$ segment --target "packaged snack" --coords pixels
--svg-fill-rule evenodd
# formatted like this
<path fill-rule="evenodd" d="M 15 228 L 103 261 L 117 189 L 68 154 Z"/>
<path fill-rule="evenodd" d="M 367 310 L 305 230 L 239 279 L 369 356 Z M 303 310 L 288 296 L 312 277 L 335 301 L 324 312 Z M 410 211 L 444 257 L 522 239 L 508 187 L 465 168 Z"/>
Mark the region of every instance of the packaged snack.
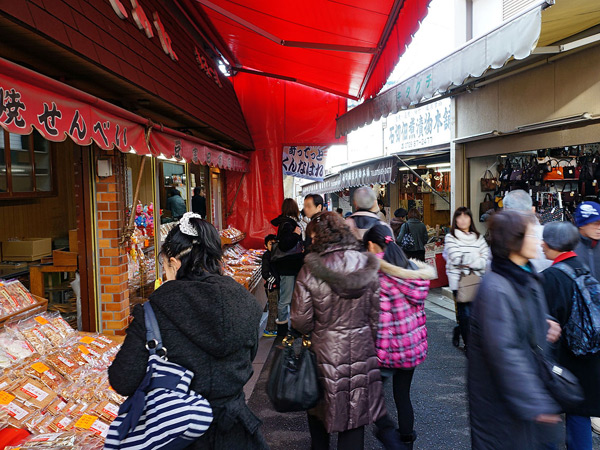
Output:
<path fill-rule="evenodd" d="M 35 379 L 28 377 L 26 377 L 19 381 L 15 387 L 11 391 L 12 394 L 39 409 L 44 409 L 57 398 L 57 394 Z"/>
<path fill-rule="evenodd" d="M 78 430 L 83 430 L 92 432 L 102 437 L 106 437 L 110 425 L 106 422 L 97 416 L 89 414 L 82 414 L 75 419 L 72 424 L 73 429 Z"/>
<path fill-rule="evenodd" d="M 7 446 L 4 450 L 54 450 L 58 449 L 65 450 L 101 450 L 103 447 L 103 439 L 91 432 L 83 432 L 67 431 L 58 433 L 49 433 L 29 436 L 25 441 L 17 446 Z"/>

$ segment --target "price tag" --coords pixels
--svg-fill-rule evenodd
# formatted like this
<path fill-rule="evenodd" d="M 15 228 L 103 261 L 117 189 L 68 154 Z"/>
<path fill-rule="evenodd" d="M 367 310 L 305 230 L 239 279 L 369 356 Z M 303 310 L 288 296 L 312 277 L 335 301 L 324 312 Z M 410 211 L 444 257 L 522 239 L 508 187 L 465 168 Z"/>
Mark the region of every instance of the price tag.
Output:
<path fill-rule="evenodd" d="M 80 341 L 81 342 L 85 344 L 92 344 L 94 342 L 94 338 L 93 338 L 90 336 L 85 336 L 81 338 Z"/>
<path fill-rule="evenodd" d="M 15 396 L 5 391 L 0 391 L 0 404 L 5 405 L 7 405 L 11 403 L 15 398 Z"/>
<path fill-rule="evenodd" d="M 39 362 L 31 365 L 31 369 L 32 368 L 39 373 L 43 373 L 49 370 L 49 367 L 44 364 L 45 363 Z"/>
<path fill-rule="evenodd" d="M 99 417 L 91 415 L 85 414 L 83 414 L 80 418 L 75 424 L 75 427 L 83 429 L 90 429 L 90 428 L 98 418 Z"/>
<path fill-rule="evenodd" d="M 85 355 L 88 355 L 90 352 L 90 350 L 86 347 L 82 345 L 78 346 L 78 348 L 81 353 Z"/>
<path fill-rule="evenodd" d="M 45 318 L 41 316 L 38 316 L 33 319 L 41 325 L 45 325 L 49 323 L 49 321 Z"/>

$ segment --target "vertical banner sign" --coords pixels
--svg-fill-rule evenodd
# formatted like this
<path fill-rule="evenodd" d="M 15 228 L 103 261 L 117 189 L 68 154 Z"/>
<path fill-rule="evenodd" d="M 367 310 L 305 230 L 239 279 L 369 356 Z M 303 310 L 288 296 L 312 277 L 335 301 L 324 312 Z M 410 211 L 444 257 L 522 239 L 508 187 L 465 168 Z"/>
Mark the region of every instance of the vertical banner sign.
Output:
<path fill-rule="evenodd" d="M 328 146 L 305 146 L 299 145 L 297 146 L 283 146 L 283 152 L 282 165 L 284 174 L 296 177 L 301 178 L 319 181 L 323 180 L 325 173 L 325 165 Z"/>

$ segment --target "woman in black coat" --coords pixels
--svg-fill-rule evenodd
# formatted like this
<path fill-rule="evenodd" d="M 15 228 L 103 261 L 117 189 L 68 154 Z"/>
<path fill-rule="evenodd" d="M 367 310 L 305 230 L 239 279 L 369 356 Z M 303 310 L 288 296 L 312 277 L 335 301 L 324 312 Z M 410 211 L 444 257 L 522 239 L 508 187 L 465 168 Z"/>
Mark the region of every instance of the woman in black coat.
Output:
<path fill-rule="evenodd" d="M 542 348 L 547 348 L 547 340 L 556 341 L 561 333 L 557 323 L 547 321 L 547 308 L 539 278 L 528 259 L 537 257 L 539 241 L 535 234 L 533 216 L 511 211 L 503 211 L 494 215 L 490 228 L 492 256 L 492 271 L 485 274 L 475 300 L 471 323 L 471 338 L 468 350 L 468 388 L 472 442 L 472 449 L 490 449 L 533 450 L 554 442 L 555 428 L 553 424 L 560 422 L 560 408 L 547 389 L 539 375 L 537 364 L 529 343 L 530 334 Z"/>
<path fill-rule="evenodd" d="M 545 292 L 550 314 L 558 320 L 563 330 L 571 315 L 576 287 L 576 281 L 559 267 L 563 266 L 575 273 L 589 273 L 587 266 L 576 254 L 574 250 L 580 241 L 579 232 L 575 226 L 568 222 L 555 222 L 544 226 L 543 247 L 546 257 L 553 261 L 553 266 L 543 272 Z M 571 449 L 586 450 L 592 450 L 592 433 L 590 416 L 595 417 L 600 416 L 600 353 L 577 356 L 570 350 L 565 334 L 560 339 L 556 352 L 557 362 L 573 373 L 578 379 L 584 392 L 584 402 L 576 408 L 570 411 L 566 411 L 566 430 L 567 448 Z"/>
<path fill-rule="evenodd" d="M 260 421 L 249 409 L 245 401 L 243 387 L 253 374 L 252 362 L 257 352 L 261 309 L 255 298 L 232 278 L 221 275 L 221 262 L 222 252 L 219 234 L 213 226 L 193 213 L 186 213 L 176 227 L 167 236 L 161 251 L 167 281 L 150 296 L 150 302 L 155 313 L 169 360 L 195 373 L 190 388 L 208 399 L 213 410 L 214 419 L 208 431 L 188 448 L 193 449 L 267 449 L 260 430 Z M 146 332 L 143 307 L 137 304 L 133 310 L 133 318 L 122 347 L 109 369 L 109 381 L 114 390 L 124 396 L 131 396 L 145 376 L 149 353 L 146 346 Z"/>

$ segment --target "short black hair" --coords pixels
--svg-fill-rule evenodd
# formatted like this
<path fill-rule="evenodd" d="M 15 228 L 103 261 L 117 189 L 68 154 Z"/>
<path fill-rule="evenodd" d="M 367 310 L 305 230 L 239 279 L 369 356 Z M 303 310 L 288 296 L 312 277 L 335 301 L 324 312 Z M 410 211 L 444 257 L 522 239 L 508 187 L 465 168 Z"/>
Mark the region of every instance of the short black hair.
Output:
<path fill-rule="evenodd" d="M 321 206 L 323 211 L 324 209 L 324 200 L 322 196 L 318 194 L 309 194 L 305 197 L 305 201 L 307 199 L 311 199 L 316 207 Z"/>
<path fill-rule="evenodd" d="M 265 247 L 267 246 L 269 242 L 278 240 L 275 234 L 270 234 L 265 237 L 264 242 Z"/>
<path fill-rule="evenodd" d="M 493 258 L 502 259 L 508 259 L 511 253 L 517 253 L 521 251 L 527 230 L 528 226 L 535 223 L 535 217 L 533 214 L 514 210 L 503 210 L 494 214 L 491 218 L 491 222 L 489 227 L 490 237 L 490 245 Z"/>

